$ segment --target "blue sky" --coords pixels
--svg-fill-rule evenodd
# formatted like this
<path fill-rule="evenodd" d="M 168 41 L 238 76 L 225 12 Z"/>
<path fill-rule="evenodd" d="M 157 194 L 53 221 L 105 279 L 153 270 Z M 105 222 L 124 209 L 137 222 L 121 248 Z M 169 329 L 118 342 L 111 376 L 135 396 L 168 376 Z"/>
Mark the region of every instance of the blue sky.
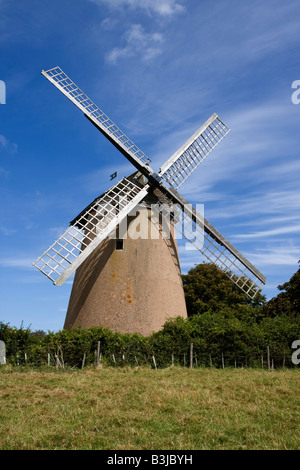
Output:
<path fill-rule="evenodd" d="M 292 102 L 293 82 L 300 79 L 299 53 L 300 37 L 300 5 L 298 0 L 254 0 L 250 2 L 234 0 L 58 0 L 43 2 L 36 0 L 0 0 L 0 79 L 6 84 L 6 104 L 0 104 L 0 190 L 1 204 L 0 227 L 0 270 L 1 292 L 0 319 L 12 326 L 55 331 L 63 328 L 72 279 L 58 288 L 32 266 L 32 262 L 52 244 L 73 218 L 96 197 L 111 186 L 110 175 L 117 170 L 119 178 L 133 173 L 133 167 L 40 72 L 59 65 L 85 92 L 152 160 L 152 167 L 156 170 L 179 148 L 212 113 L 216 112 L 231 131 L 181 188 L 180 192 L 191 202 L 203 204 L 206 218 L 268 278 L 263 293 L 269 298 L 278 294 L 277 286 L 287 281 L 297 269 L 300 256 L 299 137 L 300 105 Z M 182 273 L 203 260 L 201 255 L 180 247 Z"/>

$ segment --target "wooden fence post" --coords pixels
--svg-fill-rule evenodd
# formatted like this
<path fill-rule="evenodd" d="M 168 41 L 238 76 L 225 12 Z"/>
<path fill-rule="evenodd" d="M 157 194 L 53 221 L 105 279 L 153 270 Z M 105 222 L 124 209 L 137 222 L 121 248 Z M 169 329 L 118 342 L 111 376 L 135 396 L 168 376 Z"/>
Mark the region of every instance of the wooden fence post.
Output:
<path fill-rule="evenodd" d="M 97 346 L 97 366 L 99 366 L 100 362 L 100 341 L 98 341 Z"/>
<path fill-rule="evenodd" d="M 190 346 L 190 368 L 193 368 L 193 343 L 191 343 Z"/>
<path fill-rule="evenodd" d="M 267 359 L 268 371 L 269 371 L 271 370 L 270 365 L 270 349 L 268 345 L 267 347 Z"/>
<path fill-rule="evenodd" d="M 82 364 L 81 368 L 83 369 L 85 364 L 86 354 L 85 352 L 83 356 Z"/>

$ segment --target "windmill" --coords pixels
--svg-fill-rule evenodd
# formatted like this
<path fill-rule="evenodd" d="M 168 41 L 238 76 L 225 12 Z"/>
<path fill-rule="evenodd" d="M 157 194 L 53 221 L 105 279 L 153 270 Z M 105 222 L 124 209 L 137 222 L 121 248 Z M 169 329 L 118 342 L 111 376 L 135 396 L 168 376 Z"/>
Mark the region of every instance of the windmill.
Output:
<path fill-rule="evenodd" d="M 265 277 L 178 192 L 179 188 L 230 130 L 215 113 L 162 165 L 157 174 L 150 166 L 150 160 L 114 123 L 58 66 L 42 73 L 49 81 L 81 110 L 87 119 L 135 166 L 135 173 L 122 179 L 91 203 L 72 220 L 68 228 L 33 264 L 56 285 L 61 286 L 76 270 L 64 328 L 80 326 L 84 328 L 101 325 L 123 332 L 139 332 L 146 335 L 160 329 L 168 317 L 187 316 L 181 279 L 177 245 L 174 230 L 175 225 L 178 232 L 210 261 L 223 269 L 231 280 L 252 299 L 266 281 Z M 127 237 L 130 226 L 128 220 L 137 222 L 137 217 L 141 217 L 141 206 L 147 215 L 143 218 L 152 230 L 155 225 L 158 236 L 138 239 Z M 163 221 L 167 211 L 171 221 L 169 237 L 162 237 Z M 166 213 L 160 217 L 149 218 L 153 205 Z"/>

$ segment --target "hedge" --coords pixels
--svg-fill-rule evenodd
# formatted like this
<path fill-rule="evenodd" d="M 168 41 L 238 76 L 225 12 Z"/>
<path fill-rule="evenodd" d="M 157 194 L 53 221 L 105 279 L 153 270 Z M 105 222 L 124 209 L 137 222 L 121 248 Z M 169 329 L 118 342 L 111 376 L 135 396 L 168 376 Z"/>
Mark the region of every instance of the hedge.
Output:
<path fill-rule="evenodd" d="M 180 317 L 167 321 L 161 330 L 148 337 L 144 337 L 138 334 L 121 334 L 102 327 L 96 327 L 85 329 L 62 330 L 58 332 L 33 332 L 28 328 L 16 328 L 0 321 L 0 339 L 6 343 L 6 361 L 12 364 L 40 366 L 49 364 L 75 368 L 97 363 L 97 349 L 100 344 L 101 363 L 114 366 L 131 365 L 148 365 L 160 367 L 167 367 L 173 365 L 190 366 L 190 348 L 193 343 L 193 366 L 239 367 L 244 366 L 259 367 L 267 364 L 267 348 L 269 348 L 274 367 L 292 366 L 291 357 L 293 351 L 291 347 L 294 340 L 300 339 L 300 320 L 296 317 L 263 318 L 258 322 L 250 315 L 238 315 L 231 308 L 215 312 L 210 311 L 193 316 L 186 320 Z"/>

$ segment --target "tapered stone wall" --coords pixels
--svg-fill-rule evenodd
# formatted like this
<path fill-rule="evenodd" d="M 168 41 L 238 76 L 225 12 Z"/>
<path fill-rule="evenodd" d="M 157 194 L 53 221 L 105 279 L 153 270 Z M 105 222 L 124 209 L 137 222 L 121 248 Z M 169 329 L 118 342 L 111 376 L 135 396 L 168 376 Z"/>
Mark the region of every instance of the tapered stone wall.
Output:
<path fill-rule="evenodd" d="M 162 224 L 154 224 L 149 215 L 151 210 L 147 208 L 128 220 L 127 231 L 125 238 L 122 242 L 117 239 L 106 239 L 76 271 L 65 322 L 64 329 L 69 329 L 80 326 L 84 328 L 101 325 L 122 333 L 133 333 L 137 332 L 148 337 L 152 332 L 160 330 L 167 319 L 179 316 L 186 318 L 187 314 L 181 276 L 177 245 L 174 233 L 174 228 L 171 224 L 169 237 L 164 238 Z M 148 231 L 148 237 L 144 238 L 144 232 L 146 226 Z"/>

